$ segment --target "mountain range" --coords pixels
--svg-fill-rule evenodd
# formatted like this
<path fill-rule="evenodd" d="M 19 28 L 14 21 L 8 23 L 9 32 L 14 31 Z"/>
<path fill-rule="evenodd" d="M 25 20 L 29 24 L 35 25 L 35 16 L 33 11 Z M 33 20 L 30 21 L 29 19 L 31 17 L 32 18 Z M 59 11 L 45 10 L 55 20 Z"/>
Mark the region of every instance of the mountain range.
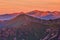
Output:
<path fill-rule="evenodd" d="M 21 26 L 21 25 L 27 25 L 30 24 L 31 22 L 41 23 L 41 24 L 51 24 L 56 22 L 57 23 L 60 22 L 60 18 L 57 18 L 57 19 L 50 19 L 50 20 L 45 20 L 45 19 L 37 18 L 37 17 L 29 15 L 23 13 L 16 16 L 17 16 L 9 20 L 0 21 L 0 26 L 2 27 L 3 26 L 4 27 L 4 26 L 10 26 L 11 27 L 11 26 L 13 27 L 13 26 Z M 45 17 L 47 17 L 45 16 Z M 51 20 L 51 22 L 50 21 Z M 51 23 L 51 22 L 53 22 Z"/>
<path fill-rule="evenodd" d="M 0 15 L 0 19 L 1 21 L 5 20 L 9 20 L 19 15 L 18 13 L 14 13 L 12 14 L 6 14 Z"/>
<path fill-rule="evenodd" d="M 58 11 L 52 11 L 54 12 L 48 11 L 41 11 L 36 10 L 29 12 L 26 14 L 34 17 L 36 17 L 41 19 L 50 20 L 48 19 L 53 19 L 60 18 L 60 12 Z"/>
<path fill-rule="evenodd" d="M 1 31 L 1 29 L 4 30 L 4 31 L 2 31 L 2 35 L 4 33 L 5 34 L 5 32 L 10 34 L 10 32 L 13 34 L 14 31 L 14 36 L 12 35 L 11 36 L 8 36 L 9 38 L 13 40 L 12 38 L 14 38 L 15 36 L 16 40 L 60 40 L 60 39 L 57 38 L 60 37 L 59 35 L 60 35 L 60 17 L 59 16 L 55 15 L 55 13 L 54 12 L 52 13 L 48 11 L 46 13 L 42 11 L 37 11 L 36 9 L 35 11 L 29 12 L 28 13 L 23 13 L 22 11 L 21 14 L 15 15 L 13 14 L 13 15 L 16 16 L 11 19 L 8 20 L 0 21 L 0 31 Z M 6 28 L 6 30 L 2 28 Z M 7 31 L 7 29 L 10 29 Z M 13 31 L 12 33 L 11 31 Z M 9 16 L 12 17 L 12 16 Z M 12 38 L 9 37 L 12 37 Z M 4 31 L 6 31 L 4 32 Z M 8 17 L 8 16 L 7 16 Z"/>
<path fill-rule="evenodd" d="M 41 19 L 47 20 L 60 18 L 60 12 L 58 11 L 52 11 L 54 12 L 49 11 L 45 11 L 33 10 L 35 11 L 31 11 L 26 13 L 22 12 L 18 13 L 8 14 L 0 15 L 0 20 L 8 20 L 12 19 L 17 16 L 21 14 L 25 14 L 31 16 Z"/>

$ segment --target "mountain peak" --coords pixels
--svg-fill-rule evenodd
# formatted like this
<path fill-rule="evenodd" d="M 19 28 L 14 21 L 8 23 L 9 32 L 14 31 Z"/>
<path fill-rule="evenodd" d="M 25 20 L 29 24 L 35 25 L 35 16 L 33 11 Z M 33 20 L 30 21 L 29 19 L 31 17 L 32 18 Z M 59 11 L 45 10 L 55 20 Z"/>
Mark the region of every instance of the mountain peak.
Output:
<path fill-rule="evenodd" d="M 38 10 L 33 10 L 35 11 L 31 11 L 34 12 L 41 12 Z"/>

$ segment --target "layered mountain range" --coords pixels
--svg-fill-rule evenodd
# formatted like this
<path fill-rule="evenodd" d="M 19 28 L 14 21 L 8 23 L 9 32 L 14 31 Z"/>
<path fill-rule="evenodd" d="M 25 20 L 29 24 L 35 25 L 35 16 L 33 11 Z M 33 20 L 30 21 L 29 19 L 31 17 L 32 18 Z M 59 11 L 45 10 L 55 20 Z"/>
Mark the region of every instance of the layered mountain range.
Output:
<path fill-rule="evenodd" d="M 60 18 L 60 12 L 56 11 L 50 12 L 52 11 L 43 11 L 33 10 L 35 11 L 28 12 L 28 15 L 38 18 L 47 20 L 52 19 Z"/>
<path fill-rule="evenodd" d="M 15 14 L 8 14 L 0 15 L 0 19 L 1 21 L 5 20 L 9 20 L 19 15 L 18 13 L 13 13 Z"/>
<path fill-rule="evenodd" d="M 27 12 L 27 13 L 24 13 L 22 12 L 20 14 L 17 15 L 13 14 L 14 16 L 12 16 L 11 15 L 6 17 L 7 18 L 7 17 L 10 18 L 9 20 L 0 21 L 0 31 L 3 35 L 2 34 L 0 39 L 2 39 L 5 38 L 6 40 L 8 39 L 8 40 L 10 39 L 10 40 L 13 40 L 14 38 L 16 38 L 16 40 L 60 40 L 59 38 L 60 38 L 60 16 L 59 16 L 60 15 L 59 12 L 50 12 L 51 11 L 43 12 L 43 11 L 34 10 L 35 11 Z M 8 37 L 5 37 L 5 35 L 8 35 Z M 4 15 L 2 16 L 3 17 Z M 12 17 L 12 18 L 11 17 Z M 8 34 L 9 34 L 9 35 Z M 3 36 L 3 37 L 2 37 Z"/>
<path fill-rule="evenodd" d="M 11 14 L 0 15 L 0 20 L 9 20 L 19 15 L 24 13 L 24 14 L 35 17 L 41 19 L 47 20 L 60 18 L 60 12 L 58 11 L 52 11 L 54 12 L 48 11 L 43 11 L 33 10 L 35 11 L 31 11 L 26 13 L 23 12 Z"/>
<path fill-rule="evenodd" d="M 10 20 L 4 20 L 4 21 L 0 21 L 0 26 L 3 26 L 4 27 L 4 26 L 10 26 L 11 27 L 12 26 L 13 27 L 14 26 L 28 25 L 29 23 L 31 23 L 31 22 L 41 23 L 41 24 L 51 24 L 51 22 L 53 23 L 55 23 L 55 22 L 59 24 L 58 22 L 60 22 L 60 18 L 56 18 L 54 19 L 54 17 L 53 18 L 51 18 L 52 17 L 52 15 L 50 16 L 47 15 L 47 16 L 36 16 L 36 15 L 24 14 L 24 13 L 20 14 L 10 19 Z M 41 19 L 40 17 L 42 17 Z M 47 17 L 46 19 L 45 17 Z M 44 17 L 44 19 L 43 18 Z M 49 18 L 47 19 L 47 18 Z M 50 20 L 49 20 L 50 19 Z M 51 21 L 51 22 L 50 21 Z"/>

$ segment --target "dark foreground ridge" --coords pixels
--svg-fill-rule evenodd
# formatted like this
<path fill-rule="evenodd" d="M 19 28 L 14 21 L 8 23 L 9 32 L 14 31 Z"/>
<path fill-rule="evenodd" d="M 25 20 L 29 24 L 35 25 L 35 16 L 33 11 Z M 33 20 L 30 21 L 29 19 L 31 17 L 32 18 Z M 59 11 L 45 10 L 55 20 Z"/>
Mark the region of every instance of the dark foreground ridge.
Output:
<path fill-rule="evenodd" d="M 22 14 L 18 16 L 11 20 L 5 21 L 1 24 L 4 26 L 0 26 L 1 27 L 0 30 L 0 40 L 60 40 L 60 19 L 48 20 L 43 20 L 30 16 L 29 16 L 25 14 Z"/>

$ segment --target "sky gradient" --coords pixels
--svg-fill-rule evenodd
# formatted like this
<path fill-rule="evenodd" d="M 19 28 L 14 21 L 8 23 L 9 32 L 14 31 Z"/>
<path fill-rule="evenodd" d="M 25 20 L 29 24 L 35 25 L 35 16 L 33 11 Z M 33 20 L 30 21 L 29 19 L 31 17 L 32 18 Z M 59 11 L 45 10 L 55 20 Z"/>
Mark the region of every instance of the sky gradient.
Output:
<path fill-rule="evenodd" d="M 0 0 L 0 14 L 12 13 L 17 12 L 23 11 L 26 12 L 34 10 L 37 10 L 48 11 L 46 10 L 51 11 L 60 11 L 60 0 Z"/>

